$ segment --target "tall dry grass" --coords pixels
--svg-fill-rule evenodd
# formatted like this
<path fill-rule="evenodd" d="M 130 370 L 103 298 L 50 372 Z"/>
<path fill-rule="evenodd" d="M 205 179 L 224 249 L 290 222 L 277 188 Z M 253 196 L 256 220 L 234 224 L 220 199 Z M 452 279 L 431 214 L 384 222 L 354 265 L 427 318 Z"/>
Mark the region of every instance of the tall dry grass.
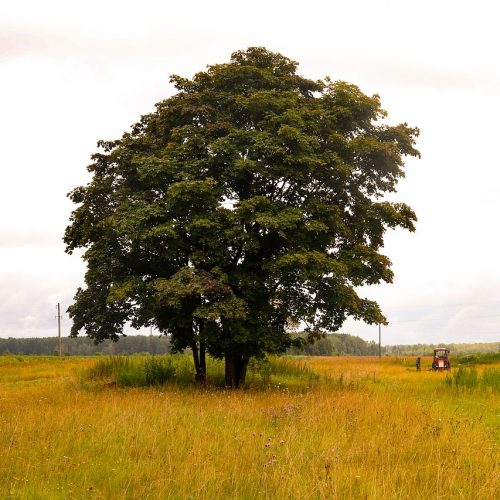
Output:
<path fill-rule="evenodd" d="M 122 388 L 108 384 L 80 385 L 77 371 L 91 367 L 95 360 L 44 360 L 0 365 L 0 498 L 333 498 L 444 498 L 497 499 L 499 479 L 499 396 L 492 393 L 456 393 L 444 384 L 445 373 L 416 372 L 411 365 L 388 359 L 339 357 L 304 359 L 322 378 L 304 383 L 303 391 L 289 390 L 285 384 L 265 390 L 228 391 L 216 388 L 203 389 L 167 384 L 158 388 Z"/>

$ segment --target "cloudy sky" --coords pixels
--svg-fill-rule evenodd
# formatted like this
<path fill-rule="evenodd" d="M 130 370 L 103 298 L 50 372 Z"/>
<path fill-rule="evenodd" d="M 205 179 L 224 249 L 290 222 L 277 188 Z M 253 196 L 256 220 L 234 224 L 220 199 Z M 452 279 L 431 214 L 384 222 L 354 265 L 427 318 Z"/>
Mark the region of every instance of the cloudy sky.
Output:
<path fill-rule="evenodd" d="M 191 76 L 209 64 L 228 61 L 232 51 L 262 45 L 300 62 L 299 73 L 311 78 L 331 77 L 357 84 L 367 94 L 379 93 L 391 123 L 405 121 L 422 129 L 418 145 L 423 158 L 407 162 L 407 175 L 394 198 L 412 205 L 419 218 L 416 234 L 399 231 L 387 234 L 385 253 L 393 260 L 394 284 L 367 288 L 362 293 L 379 301 L 391 324 L 383 329 L 383 343 L 500 341 L 499 187 L 500 175 L 500 68 L 498 61 L 500 7 L 493 1 L 393 1 L 371 0 L 298 2 L 268 1 L 104 1 L 4 0 L 0 6 L 0 166 L 0 337 L 55 336 L 55 306 L 59 301 L 66 310 L 86 271 L 78 256 L 67 256 L 61 239 L 72 207 L 65 193 L 89 180 L 85 169 L 99 139 L 116 139 L 157 102 L 173 94 L 168 75 Z M 377 328 L 348 322 L 342 330 L 370 340 L 377 339 Z M 71 320 L 63 318 L 63 333 L 68 334 Z"/>

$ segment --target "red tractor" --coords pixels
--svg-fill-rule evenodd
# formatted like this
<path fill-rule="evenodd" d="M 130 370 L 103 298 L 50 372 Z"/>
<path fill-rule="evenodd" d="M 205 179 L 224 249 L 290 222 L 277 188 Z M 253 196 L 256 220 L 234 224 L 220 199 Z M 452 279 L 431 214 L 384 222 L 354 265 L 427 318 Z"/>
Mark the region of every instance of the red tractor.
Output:
<path fill-rule="evenodd" d="M 448 355 L 450 351 L 445 348 L 434 348 L 434 353 L 432 365 L 432 371 L 443 370 L 450 370 L 451 366 Z"/>

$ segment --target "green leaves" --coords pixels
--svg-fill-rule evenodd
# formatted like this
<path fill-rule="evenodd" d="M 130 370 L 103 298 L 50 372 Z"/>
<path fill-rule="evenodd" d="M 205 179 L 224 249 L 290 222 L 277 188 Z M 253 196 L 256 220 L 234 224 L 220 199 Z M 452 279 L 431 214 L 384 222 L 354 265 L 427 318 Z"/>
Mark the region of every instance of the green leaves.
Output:
<path fill-rule="evenodd" d="M 191 314 L 195 318 L 212 321 L 220 321 L 224 319 L 245 319 L 247 310 L 245 302 L 235 296 L 230 286 L 223 281 L 224 275 L 219 269 L 214 269 L 210 272 L 198 270 L 190 267 L 185 267 L 168 279 L 157 279 L 154 284 L 156 300 L 161 304 L 184 312 L 187 306 L 192 308 Z"/>
<path fill-rule="evenodd" d="M 297 63 L 259 46 L 234 53 L 228 63 L 215 65 L 189 79 L 173 75 L 172 81 L 180 93 L 158 104 L 154 113 L 144 116 L 121 140 L 101 143 L 103 151 L 93 156 L 91 183 L 69 193 L 76 206 L 64 237 L 68 253 L 80 247 L 87 248 L 87 288 L 78 292 L 70 312 L 75 322 L 73 335 L 82 327 L 97 340 L 117 336 L 125 320 L 137 326 L 152 324 L 169 335 L 178 350 L 202 341 L 208 352 L 220 357 L 229 352 L 257 356 L 287 348 L 291 341 L 285 327 L 290 321 L 305 322 L 313 336 L 339 328 L 348 315 L 369 322 L 386 321 L 376 304 L 358 296 L 355 287 L 393 280 L 389 259 L 380 253 L 386 229 L 400 227 L 413 231 L 416 215 L 406 204 L 383 201 L 384 194 L 394 191 L 404 172 L 404 155 L 419 156 L 414 144 L 419 130 L 404 124 L 393 126 L 377 124 L 386 114 L 377 95 L 367 97 L 356 85 L 328 80 L 316 82 L 297 75 Z"/>

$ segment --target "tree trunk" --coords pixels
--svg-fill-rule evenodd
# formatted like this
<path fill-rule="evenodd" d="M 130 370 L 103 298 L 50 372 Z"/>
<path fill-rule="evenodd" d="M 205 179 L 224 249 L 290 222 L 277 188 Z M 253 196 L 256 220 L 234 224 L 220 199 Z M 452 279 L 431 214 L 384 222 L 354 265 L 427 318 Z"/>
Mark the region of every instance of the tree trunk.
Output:
<path fill-rule="evenodd" d="M 202 349 L 200 345 L 201 361 L 196 342 L 193 342 L 191 346 L 196 374 L 195 375 L 195 382 L 202 385 L 206 385 L 206 372 L 205 349 L 204 344 Z"/>
<path fill-rule="evenodd" d="M 248 358 L 237 354 L 232 353 L 228 353 L 225 357 L 225 383 L 226 387 L 234 389 L 243 387 L 245 383 L 247 369 L 248 363 Z"/>

